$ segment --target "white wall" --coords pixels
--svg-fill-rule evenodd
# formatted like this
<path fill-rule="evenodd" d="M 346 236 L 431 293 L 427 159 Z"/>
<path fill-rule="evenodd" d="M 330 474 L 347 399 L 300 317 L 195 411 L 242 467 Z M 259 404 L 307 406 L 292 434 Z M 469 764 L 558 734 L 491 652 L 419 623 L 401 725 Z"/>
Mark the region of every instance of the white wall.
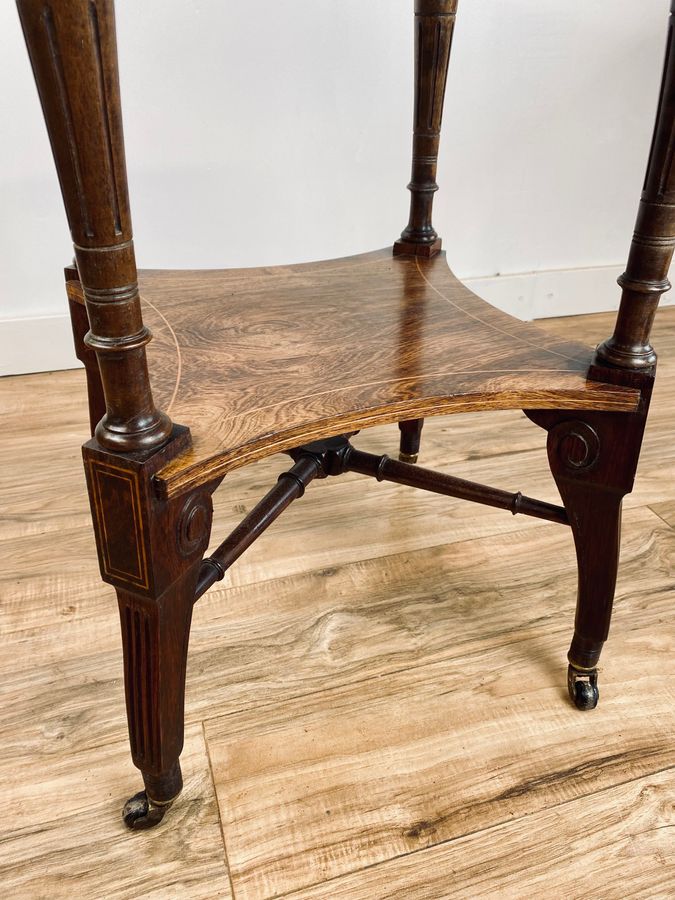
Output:
<path fill-rule="evenodd" d="M 407 219 L 412 92 L 412 0 L 257 0 L 255 5 L 227 0 L 144 0 L 143 4 L 117 0 L 117 19 L 130 186 L 138 260 L 141 266 L 210 267 L 301 261 L 347 254 L 390 244 Z M 483 294 L 523 318 L 612 307 L 619 293 L 613 282 L 625 258 L 646 161 L 657 96 L 669 3 L 665 0 L 509 0 L 460 0 L 446 107 L 435 221 L 457 275 L 474 279 Z M 0 361 L 6 373 L 54 367 L 72 362 L 60 271 L 72 254 L 48 144 L 15 9 L 10 2 L 0 6 L 0 114 L 4 139 L 0 144 Z M 33 319 L 33 346 L 25 343 L 25 319 Z M 513 278 L 485 278 L 533 272 Z"/>

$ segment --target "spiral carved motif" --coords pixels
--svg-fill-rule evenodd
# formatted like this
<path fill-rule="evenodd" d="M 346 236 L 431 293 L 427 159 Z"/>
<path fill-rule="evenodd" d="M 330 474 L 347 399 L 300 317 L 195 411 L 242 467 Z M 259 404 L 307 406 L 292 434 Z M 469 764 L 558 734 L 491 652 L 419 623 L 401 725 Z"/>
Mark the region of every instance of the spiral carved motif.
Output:
<path fill-rule="evenodd" d="M 185 557 L 189 556 L 200 548 L 204 549 L 209 540 L 212 509 L 212 503 L 210 495 L 206 493 L 200 493 L 190 497 L 185 504 L 178 520 L 177 533 L 178 550 Z"/>
<path fill-rule="evenodd" d="M 550 440 L 561 463 L 570 470 L 577 471 L 591 468 L 598 459 L 600 451 L 600 440 L 596 431 L 586 423 L 578 421 L 561 423 L 550 432 Z"/>

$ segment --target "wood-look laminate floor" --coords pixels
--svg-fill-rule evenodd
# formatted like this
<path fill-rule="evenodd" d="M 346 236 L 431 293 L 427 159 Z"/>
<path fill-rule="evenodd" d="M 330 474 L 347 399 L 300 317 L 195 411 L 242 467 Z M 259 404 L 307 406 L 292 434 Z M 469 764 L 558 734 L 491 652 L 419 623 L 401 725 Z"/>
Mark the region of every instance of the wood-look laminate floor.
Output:
<path fill-rule="evenodd" d="M 571 707 L 565 696 L 565 656 L 572 629 L 576 574 L 571 535 L 566 528 L 354 476 L 316 483 L 196 606 L 188 671 L 184 795 L 160 828 L 146 834 L 128 834 L 120 819 L 122 802 L 141 785 L 127 751 L 119 633 L 113 590 L 99 581 L 80 458 L 87 422 L 81 370 L 0 380 L 0 579 L 0 769 L 4 811 L 0 824 L 0 897 L 38 898 L 364 898 L 650 898 L 675 898 L 675 308 L 661 311 L 654 338 L 662 360 L 636 488 L 625 504 L 623 553 L 612 634 L 602 659 L 600 708 L 584 715 Z M 545 459 L 544 433 L 515 411 L 430 419 L 425 428 L 420 463 L 548 500 L 558 499 Z M 262 495 L 289 460 L 281 456 L 231 474 L 217 493 L 214 545 Z M 610 330 L 611 316 L 597 315 L 544 323 L 561 336 L 595 341 Z M 384 426 L 358 435 L 355 445 L 375 452 L 395 452 L 399 431 Z"/>

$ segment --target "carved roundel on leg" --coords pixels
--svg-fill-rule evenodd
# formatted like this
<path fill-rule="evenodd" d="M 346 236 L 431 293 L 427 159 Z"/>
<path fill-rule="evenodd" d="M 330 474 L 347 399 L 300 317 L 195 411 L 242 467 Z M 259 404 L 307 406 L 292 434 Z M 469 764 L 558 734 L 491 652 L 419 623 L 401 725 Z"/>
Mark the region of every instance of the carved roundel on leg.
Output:
<path fill-rule="evenodd" d="M 579 421 L 560 422 L 549 434 L 550 446 L 564 467 L 572 471 L 578 471 L 591 468 L 598 459 L 600 450 L 600 440 L 596 431 L 589 424 Z"/>
<path fill-rule="evenodd" d="M 200 548 L 204 549 L 209 540 L 212 511 L 212 501 L 209 493 L 200 493 L 190 497 L 185 504 L 178 520 L 177 539 L 179 550 L 183 556 L 188 557 Z"/>

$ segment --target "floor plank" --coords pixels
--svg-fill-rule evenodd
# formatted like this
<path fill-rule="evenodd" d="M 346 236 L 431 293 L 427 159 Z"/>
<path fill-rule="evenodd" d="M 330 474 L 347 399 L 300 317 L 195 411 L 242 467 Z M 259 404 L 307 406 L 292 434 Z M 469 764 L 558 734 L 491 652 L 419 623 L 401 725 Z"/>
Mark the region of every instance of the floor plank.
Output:
<path fill-rule="evenodd" d="M 286 709 L 286 723 L 257 714 L 207 722 L 207 733 L 236 897 L 270 897 L 351 872 L 611 788 L 671 766 L 675 724 L 673 712 L 675 667 L 662 655 L 660 665 L 625 682 L 622 673 L 641 671 L 648 632 L 632 632 L 632 642 L 619 643 L 603 670 L 602 711 L 585 717 L 565 704 L 554 675 L 544 669 L 555 642 L 542 636 L 538 645 L 526 652 L 522 644 L 467 656 L 461 661 L 408 670 L 374 697 L 362 684 L 341 695 L 297 703 Z M 604 801 L 619 807 L 620 799 L 610 792 Z M 641 702 L 646 692 L 651 696 L 648 713 Z M 426 869 L 420 868 L 419 879 L 425 881 Z"/>
<path fill-rule="evenodd" d="M 531 569 L 531 557 L 523 542 L 490 559 L 487 540 L 453 545 L 438 567 L 447 580 L 445 590 L 412 569 L 422 594 L 415 605 L 397 610 L 398 629 L 389 628 L 383 645 L 400 652 L 402 634 L 418 625 L 431 598 L 446 648 L 435 648 L 432 624 L 421 625 L 416 663 L 403 652 L 397 669 L 368 680 L 320 690 L 208 721 L 206 727 L 236 895 L 245 898 L 274 896 L 313 883 L 318 872 L 327 879 L 554 804 L 670 765 L 675 731 L 675 665 L 671 657 L 673 629 L 663 630 L 672 604 L 674 537 L 653 517 L 651 532 L 641 510 L 626 517 L 626 547 L 611 646 L 603 670 L 601 711 L 584 717 L 566 703 L 562 683 L 571 612 L 563 600 L 568 578 L 555 566 L 556 553 L 539 547 L 550 568 L 529 593 L 521 581 Z M 341 667 L 350 665 L 360 634 L 368 633 L 371 648 L 379 630 L 377 602 L 366 627 L 348 619 L 342 606 L 307 652 L 329 654 Z M 501 563 L 509 561 L 509 581 L 495 590 Z M 630 534 L 639 535 L 642 549 L 631 561 Z M 402 583 L 399 595 L 408 598 L 409 583 Z M 462 574 L 472 572 L 471 589 Z M 555 539 L 554 526 L 542 526 Z"/>
<path fill-rule="evenodd" d="M 198 724 L 187 729 L 184 759 L 189 772 L 181 804 L 173 810 L 171 827 L 135 834 L 125 828 L 120 815 L 126 789 L 134 784 L 140 789 L 139 777 L 129 762 L 127 740 L 63 754 L 53 745 L 51 759 L 38 758 L 6 759 L 0 763 L 0 776 L 9 792 L 11 815 L 4 820 L 0 848 L 0 880 L 2 896 L 50 900 L 80 898 L 169 898 L 197 900 L 232 899 L 230 883 L 224 857 L 222 838 L 202 729 Z M 52 740 L 58 742 L 59 736 L 51 734 Z"/>
<path fill-rule="evenodd" d="M 662 503 L 654 503 L 650 504 L 650 509 L 653 511 L 668 524 L 675 529 L 675 501 L 667 501 Z"/>
<path fill-rule="evenodd" d="M 353 874 L 285 895 L 290 900 L 398 900 L 447 900 L 454 897 L 509 898 L 561 898 L 581 900 L 593 895 L 606 900 L 625 900 L 629 897 L 668 900 L 675 895 L 675 815 L 672 799 L 675 789 L 675 769 L 670 769 L 611 788 L 417 853 L 408 854 Z"/>
<path fill-rule="evenodd" d="M 354 476 L 317 483 L 196 607 L 188 672 L 186 794 L 159 831 L 129 836 L 120 824 L 120 804 L 140 783 L 127 750 L 119 630 L 113 592 L 99 581 L 78 447 L 88 435 L 83 373 L 76 371 L 0 379 L 0 636 L 0 769 L 8 812 L 0 826 L 0 894 L 28 897 L 231 897 L 256 899 L 297 890 L 300 897 L 582 896 L 672 896 L 672 748 L 675 735 L 672 595 L 675 584 L 675 310 L 663 310 L 657 320 L 655 343 L 662 357 L 636 487 L 626 502 L 623 554 L 611 640 L 602 659 L 600 709 L 586 717 L 569 707 L 564 694 L 564 654 L 570 637 L 576 576 L 571 538 L 567 529 L 391 485 L 376 485 Z M 424 426 L 422 464 L 557 502 L 557 493 L 547 468 L 543 432 L 516 411 L 433 419 Z M 231 474 L 216 495 L 214 546 L 262 496 L 289 461 L 280 456 Z M 611 329 L 611 315 L 544 322 L 549 329 L 595 342 Z M 364 431 L 354 442 L 365 450 L 395 454 L 396 427 Z"/>
<path fill-rule="evenodd" d="M 358 682 L 438 659 L 459 659 L 476 648 L 499 646 L 553 628 L 559 632 L 558 648 L 550 664 L 558 684 L 563 684 L 564 661 L 573 619 L 576 573 L 570 532 L 561 526 L 540 523 L 535 529 L 393 555 L 261 582 L 254 591 L 248 586 L 209 592 L 195 608 L 188 665 L 188 721 L 274 703 L 320 691 L 331 685 Z M 63 622 L 59 628 L 25 635 L 10 655 L 0 656 L 0 725 L 5 733 L 0 755 L 30 749 L 33 754 L 49 754 L 49 734 L 59 733 L 63 749 L 121 738 L 124 724 L 117 611 L 110 607 L 105 632 L 92 628 L 86 619 Z M 659 628 L 662 596 L 670 597 L 675 550 L 671 529 L 650 510 L 629 510 L 624 525 L 623 563 L 617 588 L 616 616 L 619 622 L 624 607 L 637 609 L 642 618 Z M 533 560 L 548 559 L 547 567 L 533 567 Z M 24 725 L 26 707 L 34 713 Z M 644 585 L 636 596 L 635 583 Z"/>

